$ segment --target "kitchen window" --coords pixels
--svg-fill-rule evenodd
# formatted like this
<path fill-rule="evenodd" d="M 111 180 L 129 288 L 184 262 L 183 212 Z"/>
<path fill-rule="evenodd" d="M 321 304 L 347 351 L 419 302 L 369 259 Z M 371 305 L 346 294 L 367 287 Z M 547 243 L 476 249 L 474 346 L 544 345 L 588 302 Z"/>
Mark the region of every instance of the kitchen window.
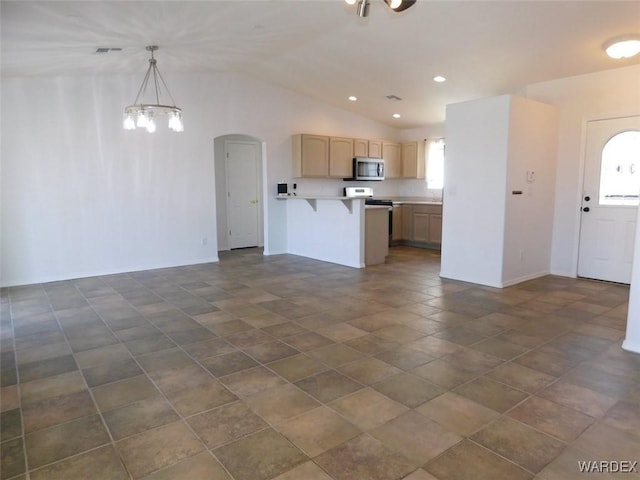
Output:
<path fill-rule="evenodd" d="M 444 137 L 437 139 L 429 139 L 427 142 L 426 156 L 427 168 L 426 180 L 428 189 L 442 189 L 444 184 L 444 163 L 445 141 Z"/>

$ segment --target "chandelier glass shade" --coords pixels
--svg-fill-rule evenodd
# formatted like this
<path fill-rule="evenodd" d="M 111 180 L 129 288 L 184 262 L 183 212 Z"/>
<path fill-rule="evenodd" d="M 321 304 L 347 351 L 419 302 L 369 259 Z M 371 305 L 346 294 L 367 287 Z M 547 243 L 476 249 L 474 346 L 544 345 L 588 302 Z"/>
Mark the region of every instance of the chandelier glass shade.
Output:
<path fill-rule="evenodd" d="M 416 0 L 384 0 L 384 2 L 389 8 L 395 12 L 402 12 L 416 3 Z M 369 13 L 370 0 L 359 0 L 357 6 L 356 12 L 359 17 L 367 17 Z M 345 0 L 346 4 L 352 5 L 356 4 L 356 0 Z"/>
<path fill-rule="evenodd" d="M 147 132 L 152 133 L 156 131 L 156 118 L 161 117 L 168 117 L 168 127 L 175 132 L 182 132 L 184 129 L 182 119 L 182 110 L 176 106 L 169 90 L 157 67 L 157 62 L 154 56 L 154 52 L 159 48 L 154 45 L 145 47 L 151 54 L 148 68 L 135 100 L 133 104 L 124 108 L 124 117 L 123 126 L 125 130 L 134 130 L 137 128 L 144 128 Z M 155 98 L 155 103 L 145 103 L 145 98 L 147 98 L 147 89 L 153 90 L 150 96 L 152 102 Z M 161 99 L 166 91 L 166 96 L 171 101 L 170 105 L 161 103 Z"/>

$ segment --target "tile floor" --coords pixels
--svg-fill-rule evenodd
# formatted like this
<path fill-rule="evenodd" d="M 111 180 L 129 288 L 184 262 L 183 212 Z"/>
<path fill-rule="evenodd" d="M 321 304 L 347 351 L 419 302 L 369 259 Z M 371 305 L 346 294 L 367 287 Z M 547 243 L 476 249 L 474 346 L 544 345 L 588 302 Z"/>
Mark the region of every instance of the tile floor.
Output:
<path fill-rule="evenodd" d="M 222 253 L 220 263 L 131 273 L 2 289 L 1 392 L 1 479 L 74 479 L 405 480 L 525 479 L 566 480 L 588 477 L 579 471 L 578 461 L 640 461 L 640 356 L 622 351 L 628 293 L 625 286 L 551 276 L 501 290 L 440 279 L 437 252 L 400 247 L 392 249 L 387 264 L 358 270 L 289 255 L 264 257 L 255 249 Z M 640 479 L 640 473 L 591 475 L 595 478 Z"/>

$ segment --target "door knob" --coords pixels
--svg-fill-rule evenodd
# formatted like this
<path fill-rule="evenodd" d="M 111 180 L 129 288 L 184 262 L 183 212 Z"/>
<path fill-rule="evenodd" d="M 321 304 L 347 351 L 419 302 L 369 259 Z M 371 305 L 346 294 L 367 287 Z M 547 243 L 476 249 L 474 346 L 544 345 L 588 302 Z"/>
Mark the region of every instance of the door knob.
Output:
<path fill-rule="evenodd" d="M 581 210 L 583 210 L 583 212 L 589 212 L 590 210 L 590 208 L 589 207 L 585 207 Z"/>

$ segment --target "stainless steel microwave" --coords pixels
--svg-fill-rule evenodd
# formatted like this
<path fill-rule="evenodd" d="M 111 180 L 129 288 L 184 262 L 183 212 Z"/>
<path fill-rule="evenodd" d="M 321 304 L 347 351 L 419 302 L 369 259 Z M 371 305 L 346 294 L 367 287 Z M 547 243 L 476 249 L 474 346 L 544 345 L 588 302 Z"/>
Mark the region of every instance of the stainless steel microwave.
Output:
<path fill-rule="evenodd" d="M 353 162 L 353 180 L 359 180 L 380 181 L 385 179 L 385 167 L 384 160 L 382 159 L 363 157 L 354 157 Z"/>

